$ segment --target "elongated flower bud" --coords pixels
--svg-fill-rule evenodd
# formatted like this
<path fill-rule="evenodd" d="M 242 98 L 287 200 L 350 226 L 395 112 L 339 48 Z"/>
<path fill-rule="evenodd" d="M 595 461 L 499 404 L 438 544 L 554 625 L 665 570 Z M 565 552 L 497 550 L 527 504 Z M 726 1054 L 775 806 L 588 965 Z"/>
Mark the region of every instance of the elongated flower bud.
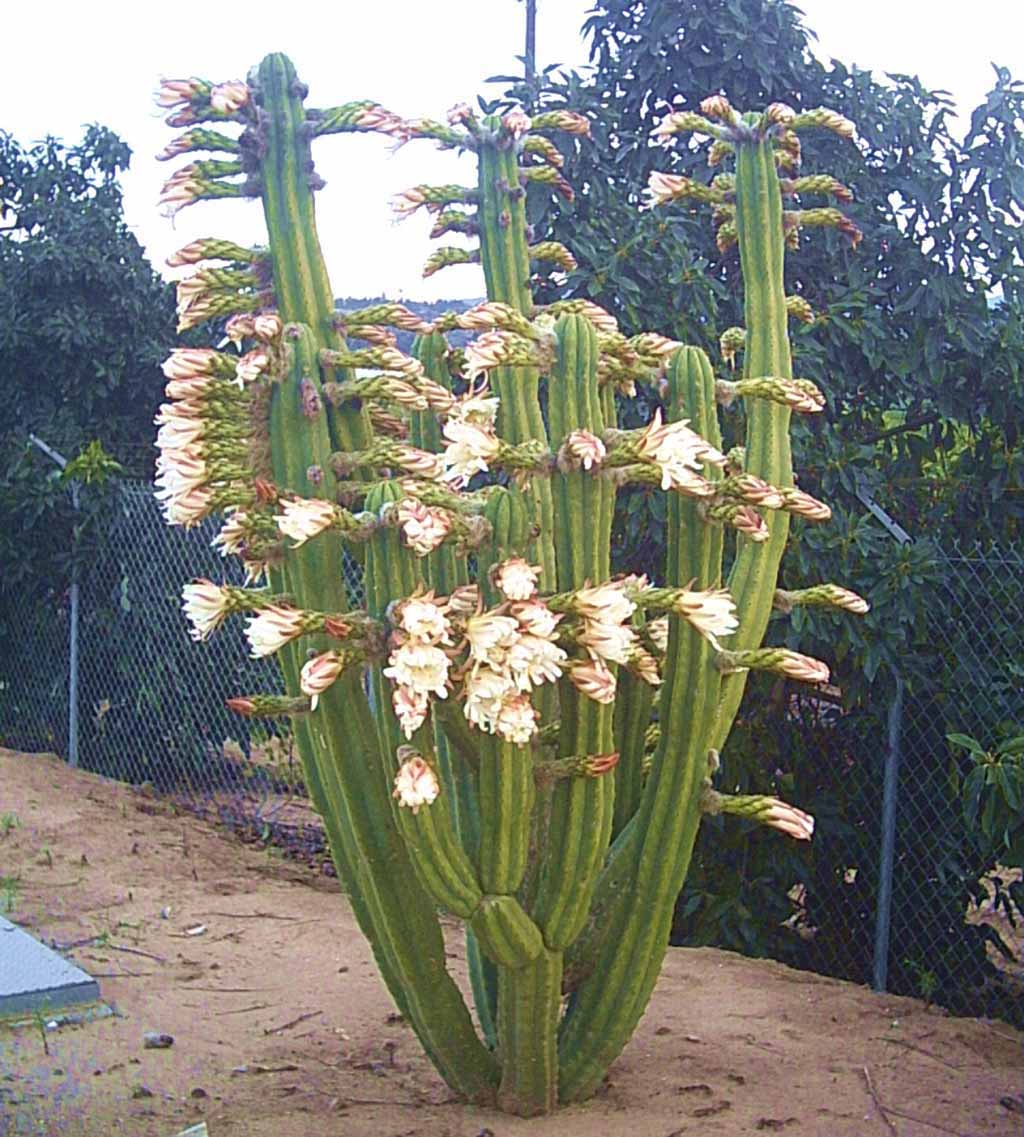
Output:
<path fill-rule="evenodd" d="M 772 605 L 778 610 L 789 613 L 796 606 L 812 607 L 829 607 L 846 610 L 856 614 L 865 614 L 869 609 L 868 602 L 851 590 L 829 583 L 794 591 L 776 590 Z"/>
<path fill-rule="evenodd" d="M 345 656 L 333 649 L 318 655 L 306 662 L 301 670 L 299 686 L 301 691 L 310 697 L 310 709 L 315 711 L 321 694 L 336 681 L 344 668 Z"/>

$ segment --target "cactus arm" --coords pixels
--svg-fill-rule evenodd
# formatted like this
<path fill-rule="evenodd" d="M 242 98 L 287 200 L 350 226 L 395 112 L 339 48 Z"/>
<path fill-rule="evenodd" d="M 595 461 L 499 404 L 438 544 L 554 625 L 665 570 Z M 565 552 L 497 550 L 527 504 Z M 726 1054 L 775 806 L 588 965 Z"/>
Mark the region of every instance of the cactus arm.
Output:
<path fill-rule="evenodd" d="M 332 827 L 342 840 L 337 856 L 349 886 L 358 894 L 356 914 L 368 922 L 363 928 L 375 949 L 384 977 L 428 1053 L 454 1087 L 473 1100 L 489 1101 L 496 1078 L 495 1060 L 480 1043 L 458 988 L 446 971 L 443 941 L 434 906 L 427 894 L 406 887 L 414 872 L 393 818 L 379 750 L 374 743 L 374 725 L 356 674 L 342 677 L 324 695 L 313 725 L 299 737 L 314 743 L 303 764 L 319 771 L 312 781 L 325 787 L 340 823 Z M 333 327 L 334 300 L 317 241 L 312 193 L 308 179 L 308 144 L 303 135 L 304 118 L 294 70 L 284 56 L 272 55 L 262 61 L 255 78 L 265 150 L 261 165 L 263 203 L 270 238 L 275 294 L 283 320 L 308 325 L 313 337 L 303 333 L 296 347 L 300 357 L 316 347 L 341 346 Z M 272 410 L 272 450 L 280 472 L 293 482 L 309 456 L 295 452 L 308 443 L 309 423 L 295 422 L 302 393 L 293 387 L 290 393 L 291 419 Z M 306 558 L 323 556 L 316 547 L 330 541 L 323 536 L 289 555 L 310 590 L 299 595 L 319 598 L 340 586 L 341 573 L 307 577 Z M 368 437 L 362 413 L 347 408 L 334 415 L 334 441 L 349 449 L 363 445 Z M 325 470 L 331 447 L 318 436 L 314 463 Z M 303 357 L 303 378 L 319 381 L 319 369 Z M 298 660 L 285 665 L 295 683 Z M 284 574 L 291 587 L 297 574 L 289 567 Z"/>
<path fill-rule="evenodd" d="M 504 302 L 527 316 L 532 313 L 533 301 L 529 280 L 530 271 L 524 189 L 521 185 L 516 149 L 502 132 L 501 119 L 489 118 L 486 122 L 492 137 L 480 139 L 478 173 L 478 219 L 481 263 L 484 271 L 488 299 Z M 501 436 L 513 445 L 529 440 L 548 441 L 538 395 L 539 371 L 532 367 L 498 367 L 491 372 L 494 389 L 501 400 L 499 423 Z M 550 485 L 545 478 L 535 479 L 530 491 L 535 504 L 538 533 L 536 557 L 542 567 L 541 589 L 555 588 L 554 519 Z"/>
<path fill-rule="evenodd" d="M 744 302 L 747 339 L 743 373 L 749 378 L 770 375 L 792 379 L 792 371 L 784 281 L 784 244 L 782 195 L 771 141 L 736 143 L 736 221 L 744 286 Z M 739 546 L 729 579 L 729 587 L 737 605 L 740 627 L 731 646 L 738 650 L 760 647 L 771 612 L 772 599 L 789 530 L 789 514 L 774 510 L 768 515 L 769 539 L 759 545 L 744 537 L 738 537 Z M 792 486 L 793 477 L 789 430 L 791 410 L 763 398 L 745 398 L 747 421 L 745 469 L 778 487 Z M 746 672 L 728 675 L 722 684 L 722 701 L 712 747 L 722 749 L 745 690 Z"/>
<path fill-rule="evenodd" d="M 560 1036 L 561 1073 L 559 1090 L 561 1101 L 581 1100 L 596 1089 L 607 1068 L 628 1041 L 650 998 L 666 951 L 675 900 L 685 879 L 700 820 L 700 794 L 706 774 L 706 755 L 718 705 L 721 677 L 714 664 L 715 649 L 685 621 L 672 615 L 659 705 L 662 730 L 658 749 L 636 816 L 620 837 L 616 871 L 631 870 L 628 886 L 614 893 L 592 974 L 580 984 Z M 696 577 L 702 584 L 715 583 L 721 574 L 721 542 L 698 518 L 694 501 L 674 493 L 668 500 L 667 584 L 684 586 Z M 674 357 L 668 373 L 671 419 L 686 418 L 712 445 L 719 441 L 713 374 L 703 351 L 685 348 Z"/>
<path fill-rule="evenodd" d="M 282 54 L 267 55 L 252 78 L 260 119 L 252 146 L 266 151 L 260 161 L 261 193 L 273 264 L 275 292 L 282 320 L 308 324 L 322 347 L 339 348 L 344 345 L 333 326 L 335 310 L 333 294 L 317 236 L 313 192 L 310 182 L 312 162 L 299 81 L 291 62 Z M 328 413 L 336 447 L 355 451 L 365 446 L 369 436 L 364 413 L 351 407 Z"/>
<path fill-rule="evenodd" d="M 533 910 L 544 931 L 546 943 L 553 948 L 566 948 L 581 931 L 608 844 L 614 803 L 614 778 L 572 778 L 558 782 L 553 788 L 545 854 L 540 883 Z M 551 476 L 557 524 L 555 537 L 559 588 L 564 591 L 607 580 L 610 570 L 610 538 L 615 491 L 610 480 L 575 470 Z M 549 382 L 548 414 L 553 437 L 561 439 L 579 428 L 600 437 L 606 427 L 597 381 L 597 336 L 590 322 L 578 315 L 565 315 L 556 324 L 557 351 Z M 593 702 L 564 680 L 559 694 L 563 714 L 558 750 L 563 754 L 610 754 L 614 748 L 612 707 Z"/>
<path fill-rule="evenodd" d="M 643 782 L 642 766 L 645 755 L 645 732 L 650 722 L 654 700 L 654 690 L 649 684 L 627 672 L 619 672 L 619 693 L 615 704 L 614 719 L 615 748 L 619 754 L 619 761 L 614 771 L 615 793 L 612 837 L 618 837 L 636 811 L 642 796 Z"/>
<path fill-rule="evenodd" d="M 498 1094 L 499 1108 L 526 1117 L 550 1113 L 557 1105 L 558 1056 L 555 1042 L 561 1003 L 562 953 L 544 947 L 530 967 L 517 970 L 503 969 L 499 970 L 498 1035 L 501 1041 L 503 1075 Z"/>

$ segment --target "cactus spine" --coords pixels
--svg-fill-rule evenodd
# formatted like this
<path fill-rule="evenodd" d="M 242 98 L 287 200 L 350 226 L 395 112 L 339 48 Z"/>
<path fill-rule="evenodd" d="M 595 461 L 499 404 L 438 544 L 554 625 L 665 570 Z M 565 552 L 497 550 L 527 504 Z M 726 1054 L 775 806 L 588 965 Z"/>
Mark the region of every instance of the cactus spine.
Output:
<path fill-rule="evenodd" d="M 210 239 L 183 248 L 174 263 L 206 265 L 178 287 L 182 328 L 222 317 L 238 352 L 180 348 L 165 364 L 170 402 L 162 409 L 158 482 L 169 522 L 189 525 L 216 511 L 228 515 L 217 544 L 244 561 L 251 588 L 196 581 L 184 591 L 196 638 L 206 638 L 228 616 L 248 612 L 252 653 L 279 657 L 284 693 L 229 700 L 244 715 L 288 715 L 335 861 L 388 988 L 442 1076 L 463 1097 L 528 1117 L 591 1094 L 630 1036 L 652 993 L 703 811 L 738 813 L 807 837 L 812 820 L 775 799 L 731 798 L 711 789 L 716 753 L 726 741 L 749 668 L 764 667 L 813 682 L 828 676 L 824 665 L 787 650 L 760 648 L 770 609 L 812 603 L 864 610 L 856 595 L 831 584 L 792 594 L 775 589 L 791 511 L 819 521 L 828 508 L 793 486 L 788 437 L 790 410 L 821 410 L 821 391 L 792 375 L 786 317 L 805 313 L 783 295 L 783 250 L 802 226 L 854 229 L 836 210 L 783 211 L 783 195 L 839 191 L 831 178 L 778 178 L 796 166 L 796 128 L 849 126 L 826 110 L 797 116 L 785 106 L 742 117 L 717 96 L 696 115 L 670 115 L 658 132 L 701 131 L 736 158 L 736 175 L 705 185 L 659 173 L 651 181 L 655 202 L 687 197 L 713 203 L 722 245 L 738 240 L 746 294 L 746 329 L 730 329 L 722 345 L 747 354 L 740 382 L 717 379 L 705 353 L 649 333 L 626 339 L 609 313 L 579 299 L 537 309 L 530 293 L 530 260 L 571 268 L 571 253 L 551 241 L 530 246 L 523 197 L 528 183 L 570 196 L 548 130 L 587 134 L 586 121 L 566 111 L 478 119 L 468 107 L 455 107 L 447 123 L 401 119 L 369 100 L 313 112 L 287 58 L 271 54 L 242 82 L 170 81 L 160 92 L 173 126 L 210 122 L 241 133 L 190 129 L 163 156 L 201 150 L 227 156 L 193 163 L 169 180 L 163 199 L 174 207 L 216 197 L 259 196 L 267 219 L 267 252 Z M 480 262 L 487 284 L 487 302 L 428 324 L 397 303 L 338 314 L 315 232 L 313 138 L 369 130 L 476 152 L 477 185 L 418 186 L 394 200 L 399 213 L 433 212 L 435 231 L 478 235 L 479 250 L 440 249 L 427 266 Z M 654 577 L 611 577 L 610 550 L 616 489 L 632 483 L 668 493 L 668 557 Z M 477 1024 L 446 968 L 438 909 L 464 921 Z M 618 430 L 615 404 L 640 382 L 661 384 L 666 406 L 644 430 Z M 723 455 L 717 403 L 743 398 L 747 432 L 743 459 Z M 341 567 L 346 554 L 362 563 L 366 602 L 347 594 Z M 458 327 L 478 334 L 464 350 L 450 347 L 443 334 Z M 397 350 L 393 327 L 417 333 L 412 356 Z M 727 590 L 722 568 L 735 538 Z"/>

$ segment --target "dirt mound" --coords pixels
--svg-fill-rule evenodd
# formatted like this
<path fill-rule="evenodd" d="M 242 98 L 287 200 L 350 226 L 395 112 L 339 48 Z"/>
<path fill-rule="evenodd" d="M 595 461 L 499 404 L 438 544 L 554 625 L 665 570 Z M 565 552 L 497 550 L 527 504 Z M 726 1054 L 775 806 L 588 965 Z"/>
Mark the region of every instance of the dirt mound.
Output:
<path fill-rule="evenodd" d="M 673 949 L 642 1026 L 595 1101 L 548 1119 L 526 1122 L 455 1104 L 396 1015 L 337 882 L 232 839 L 159 801 L 67 767 L 51 757 L 0 751 L 0 910 L 41 937 L 65 946 L 80 965 L 97 977 L 115 1016 L 47 1031 L 42 1021 L 0 1031 L 0 1133 L 167 1137 L 204 1118 L 212 1137 L 342 1137 L 511 1137 L 657 1137 L 779 1131 L 796 1135 L 933 1134 L 1020 1136 L 1023 1116 L 1013 1106 L 1024 1080 L 1024 1037 L 1005 1025 L 949 1017 L 914 1000 L 877 995 L 849 984 L 714 950 Z M 147 1031 L 172 1035 L 169 1049 L 145 1048 Z M 462 947 L 453 935 L 450 960 L 458 972 Z"/>

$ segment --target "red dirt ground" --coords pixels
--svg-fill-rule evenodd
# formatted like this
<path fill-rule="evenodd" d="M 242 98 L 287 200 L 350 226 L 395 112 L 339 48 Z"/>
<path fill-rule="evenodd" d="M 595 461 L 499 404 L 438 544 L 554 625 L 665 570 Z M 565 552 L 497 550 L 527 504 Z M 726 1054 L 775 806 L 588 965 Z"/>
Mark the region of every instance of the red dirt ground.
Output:
<path fill-rule="evenodd" d="M 102 937 L 69 953 L 100 979 L 104 999 L 118 1010 L 114 1017 L 53 1030 L 44 1037 L 37 1024 L 0 1028 L 0 1134 L 170 1136 L 204 1118 L 212 1137 L 664 1137 L 783 1132 L 791 1137 L 958 1134 L 962 1137 L 1021 1137 L 1024 1117 L 1013 1102 L 1024 1086 L 1024 1036 L 1002 1023 L 952 1018 L 915 1000 L 877 995 L 857 986 L 714 950 L 672 949 L 648 1013 L 597 1099 L 548 1119 L 524 1121 L 454 1103 L 392 1008 L 337 882 L 253 848 L 122 786 L 70 770 L 53 757 L 0 751 L 0 909 L 40 936 L 61 944 Z M 167 1032 L 175 1038 L 169 1050 L 143 1049 L 145 1031 Z M 453 935 L 452 965 L 461 967 L 461 948 Z"/>

